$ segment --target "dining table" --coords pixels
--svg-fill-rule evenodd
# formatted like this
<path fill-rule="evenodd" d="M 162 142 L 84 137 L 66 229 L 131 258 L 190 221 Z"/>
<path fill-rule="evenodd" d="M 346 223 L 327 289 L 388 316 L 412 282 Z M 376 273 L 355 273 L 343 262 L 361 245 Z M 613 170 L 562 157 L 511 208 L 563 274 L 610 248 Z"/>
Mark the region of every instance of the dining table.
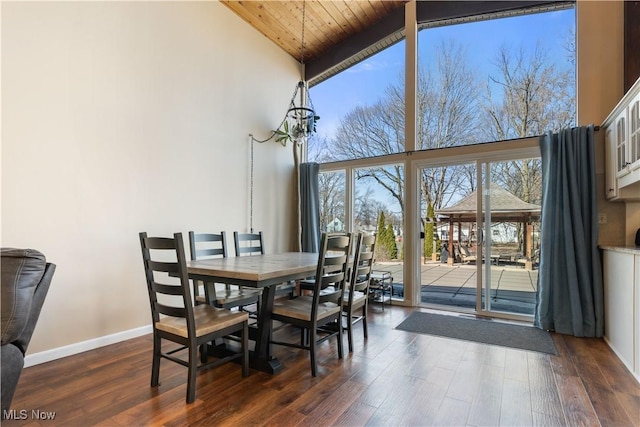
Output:
<path fill-rule="evenodd" d="M 260 307 L 256 324 L 250 330 L 250 338 L 255 341 L 255 348 L 250 354 L 250 366 L 255 369 L 274 374 L 281 370 L 281 364 L 271 353 L 271 347 L 272 321 L 271 317 L 277 285 L 294 280 L 306 278 L 314 275 L 317 267 L 318 259 L 318 253 L 298 252 L 286 252 L 280 253 L 187 261 L 187 268 L 189 278 L 202 281 L 209 286 L 215 283 L 230 284 L 262 289 L 262 295 Z"/>

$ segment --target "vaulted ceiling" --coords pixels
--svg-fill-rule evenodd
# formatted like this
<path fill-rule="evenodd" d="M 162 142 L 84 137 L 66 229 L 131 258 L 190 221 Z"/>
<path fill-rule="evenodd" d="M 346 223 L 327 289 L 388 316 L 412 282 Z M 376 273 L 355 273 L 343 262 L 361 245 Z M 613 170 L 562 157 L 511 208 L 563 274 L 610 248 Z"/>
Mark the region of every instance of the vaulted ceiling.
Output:
<path fill-rule="evenodd" d="M 391 12 L 404 6 L 407 0 L 325 1 L 310 0 L 300 1 L 237 1 L 221 0 L 224 4 L 292 56 L 299 60 L 304 56 L 303 63 L 317 58 L 331 48 L 383 19 Z M 302 50 L 304 37 L 304 51 Z"/>
<path fill-rule="evenodd" d="M 312 85 L 356 63 L 398 41 L 404 37 L 404 8 L 408 0 L 297 0 L 289 1 L 219 0 L 226 6 L 297 60 L 305 64 L 305 77 Z M 552 1 L 544 0 L 452 1 L 418 0 L 416 10 L 418 25 L 424 27 L 464 21 L 493 18 L 510 14 L 529 13 L 556 8 L 563 8 L 573 4 L 573 0 Z"/>

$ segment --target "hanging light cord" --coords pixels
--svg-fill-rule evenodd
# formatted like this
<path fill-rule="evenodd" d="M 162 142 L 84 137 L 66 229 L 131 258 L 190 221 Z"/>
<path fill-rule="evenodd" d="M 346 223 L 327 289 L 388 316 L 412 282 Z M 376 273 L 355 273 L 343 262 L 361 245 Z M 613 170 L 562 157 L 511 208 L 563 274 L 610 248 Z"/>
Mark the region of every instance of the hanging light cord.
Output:
<path fill-rule="evenodd" d="M 254 179 L 254 140 L 252 136 L 252 138 L 250 149 L 250 233 L 254 234 L 253 233 L 253 201 Z"/>
<path fill-rule="evenodd" d="M 265 143 L 271 140 L 278 133 L 274 129 L 269 136 L 263 140 L 259 140 L 254 137 L 253 134 L 249 134 L 251 139 L 250 156 L 250 232 L 253 233 L 253 200 L 254 178 L 254 142 L 261 143 Z M 301 78 L 304 82 L 304 55 L 305 43 L 304 45 L 305 35 L 306 7 L 306 2 L 303 0 L 302 13 L 302 23 L 301 46 L 300 68 Z M 306 85 L 302 89 L 298 84 L 293 93 L 290 103 L 290 108 L 295 107 L 295 99 L 299 89 L 306 90 Z M 286 114 L 276 129 L 280 129 L 287 119 L 287 114 Z M 313 105 L 311 99 L 307 96 L 307 102 L 310 102 L 311 108 L 313 111 Z"/>
<path fill-rule="evenodd" d="M 303 0 L 302 21 L 302 26 L 301 47 L 301 57 L 300 61 L 301 69 L 301 78 L 304 82 L 304 52 L 305 46 L 304 42 L 305 36 L 305 32 L 306 10 L 306 2 Z"/>

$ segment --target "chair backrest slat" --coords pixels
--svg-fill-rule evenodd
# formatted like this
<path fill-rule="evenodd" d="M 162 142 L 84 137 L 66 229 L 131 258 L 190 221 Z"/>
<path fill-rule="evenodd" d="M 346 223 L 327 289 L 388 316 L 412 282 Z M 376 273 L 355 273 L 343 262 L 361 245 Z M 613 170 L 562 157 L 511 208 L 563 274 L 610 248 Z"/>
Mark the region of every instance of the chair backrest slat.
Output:
<path fill-rule="evenodd" d="M 264 243 L 262 231 L 255 233 L 244 233 L 234 232 L 234 243 L 236 256 L 265 254 Z"/>
<path fill-rule="evenodd" d="M 149 266 L 152 270 L 156 272 L 173 273 L 178 273 L 179 269 L 178 265 L 174 262 L 169 262 L 157 261 L 149 260 Z"/>
<path fill-rule="evenodd" d="M 156 309 L 158 313 L 167 316 L 183 318 L 187 317 L 188 314 L 186 309 L 182 307 L 171 306 L 159 303 L 156 303 Z"/>
<path fill-rule="evenodd" d="M 176 245 L 175 240 L 171 238 L 161 237 L 147 237 L 146 240 L 146 247 L 151 250 L 165 250 L 176 249 Z"/>
<path fill-rule="evenodd" d="M 210 233 L 196 233 L 192 231 L 189 232 L 190 254 L 192 260 L 197 260 L 210 258 L 225 257 L 227 256 L 227 251 L 226 234 L 223 230 L 220 234 Z"/>
<path fill-rule="evenodd" d="M 168 284 L 159 283 L 155 280 L 152 285 L 154 292 L 161 294 L 174 296 L 178 295 L 182 295 L 182 291 L 180 286 Z"/>

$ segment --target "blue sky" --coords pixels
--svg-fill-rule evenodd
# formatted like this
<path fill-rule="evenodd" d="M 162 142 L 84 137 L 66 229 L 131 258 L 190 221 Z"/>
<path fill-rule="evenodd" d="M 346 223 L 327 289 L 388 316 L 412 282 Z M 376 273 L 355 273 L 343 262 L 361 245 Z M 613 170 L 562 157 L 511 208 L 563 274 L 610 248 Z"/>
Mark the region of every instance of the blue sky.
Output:
<path fill-rule="evenodd" d="M 498 49 L 504 45 L 515 48 L 523 47 L 530 52 L 539 41 L 549 52 L 552 59 L 562 66 L 568 66 L 565 43 L 575 22 L 575 9 L 569 9 L 561 11 L 549 12 L 427 29 L 420 32 L 418 41 L 419 63 L 433 57 L 434 48 L 444 41 L 453 40 L 466 47 L 467 57 L 472 67 L 478 70 L 484 79 L 493 70 L 492 62 Z M 383 95 L 386 88 L 390 82 L 397 83 L 404 65 L 404 53 L 405 43 L 402 41 L 337 75 L 311 88 L 310 95 L 316 111 L 321 118 L 317 126 L 319 136 L 331 138 L 339 124 L 341 118 L 358 105 L 371 105 Z"/>

